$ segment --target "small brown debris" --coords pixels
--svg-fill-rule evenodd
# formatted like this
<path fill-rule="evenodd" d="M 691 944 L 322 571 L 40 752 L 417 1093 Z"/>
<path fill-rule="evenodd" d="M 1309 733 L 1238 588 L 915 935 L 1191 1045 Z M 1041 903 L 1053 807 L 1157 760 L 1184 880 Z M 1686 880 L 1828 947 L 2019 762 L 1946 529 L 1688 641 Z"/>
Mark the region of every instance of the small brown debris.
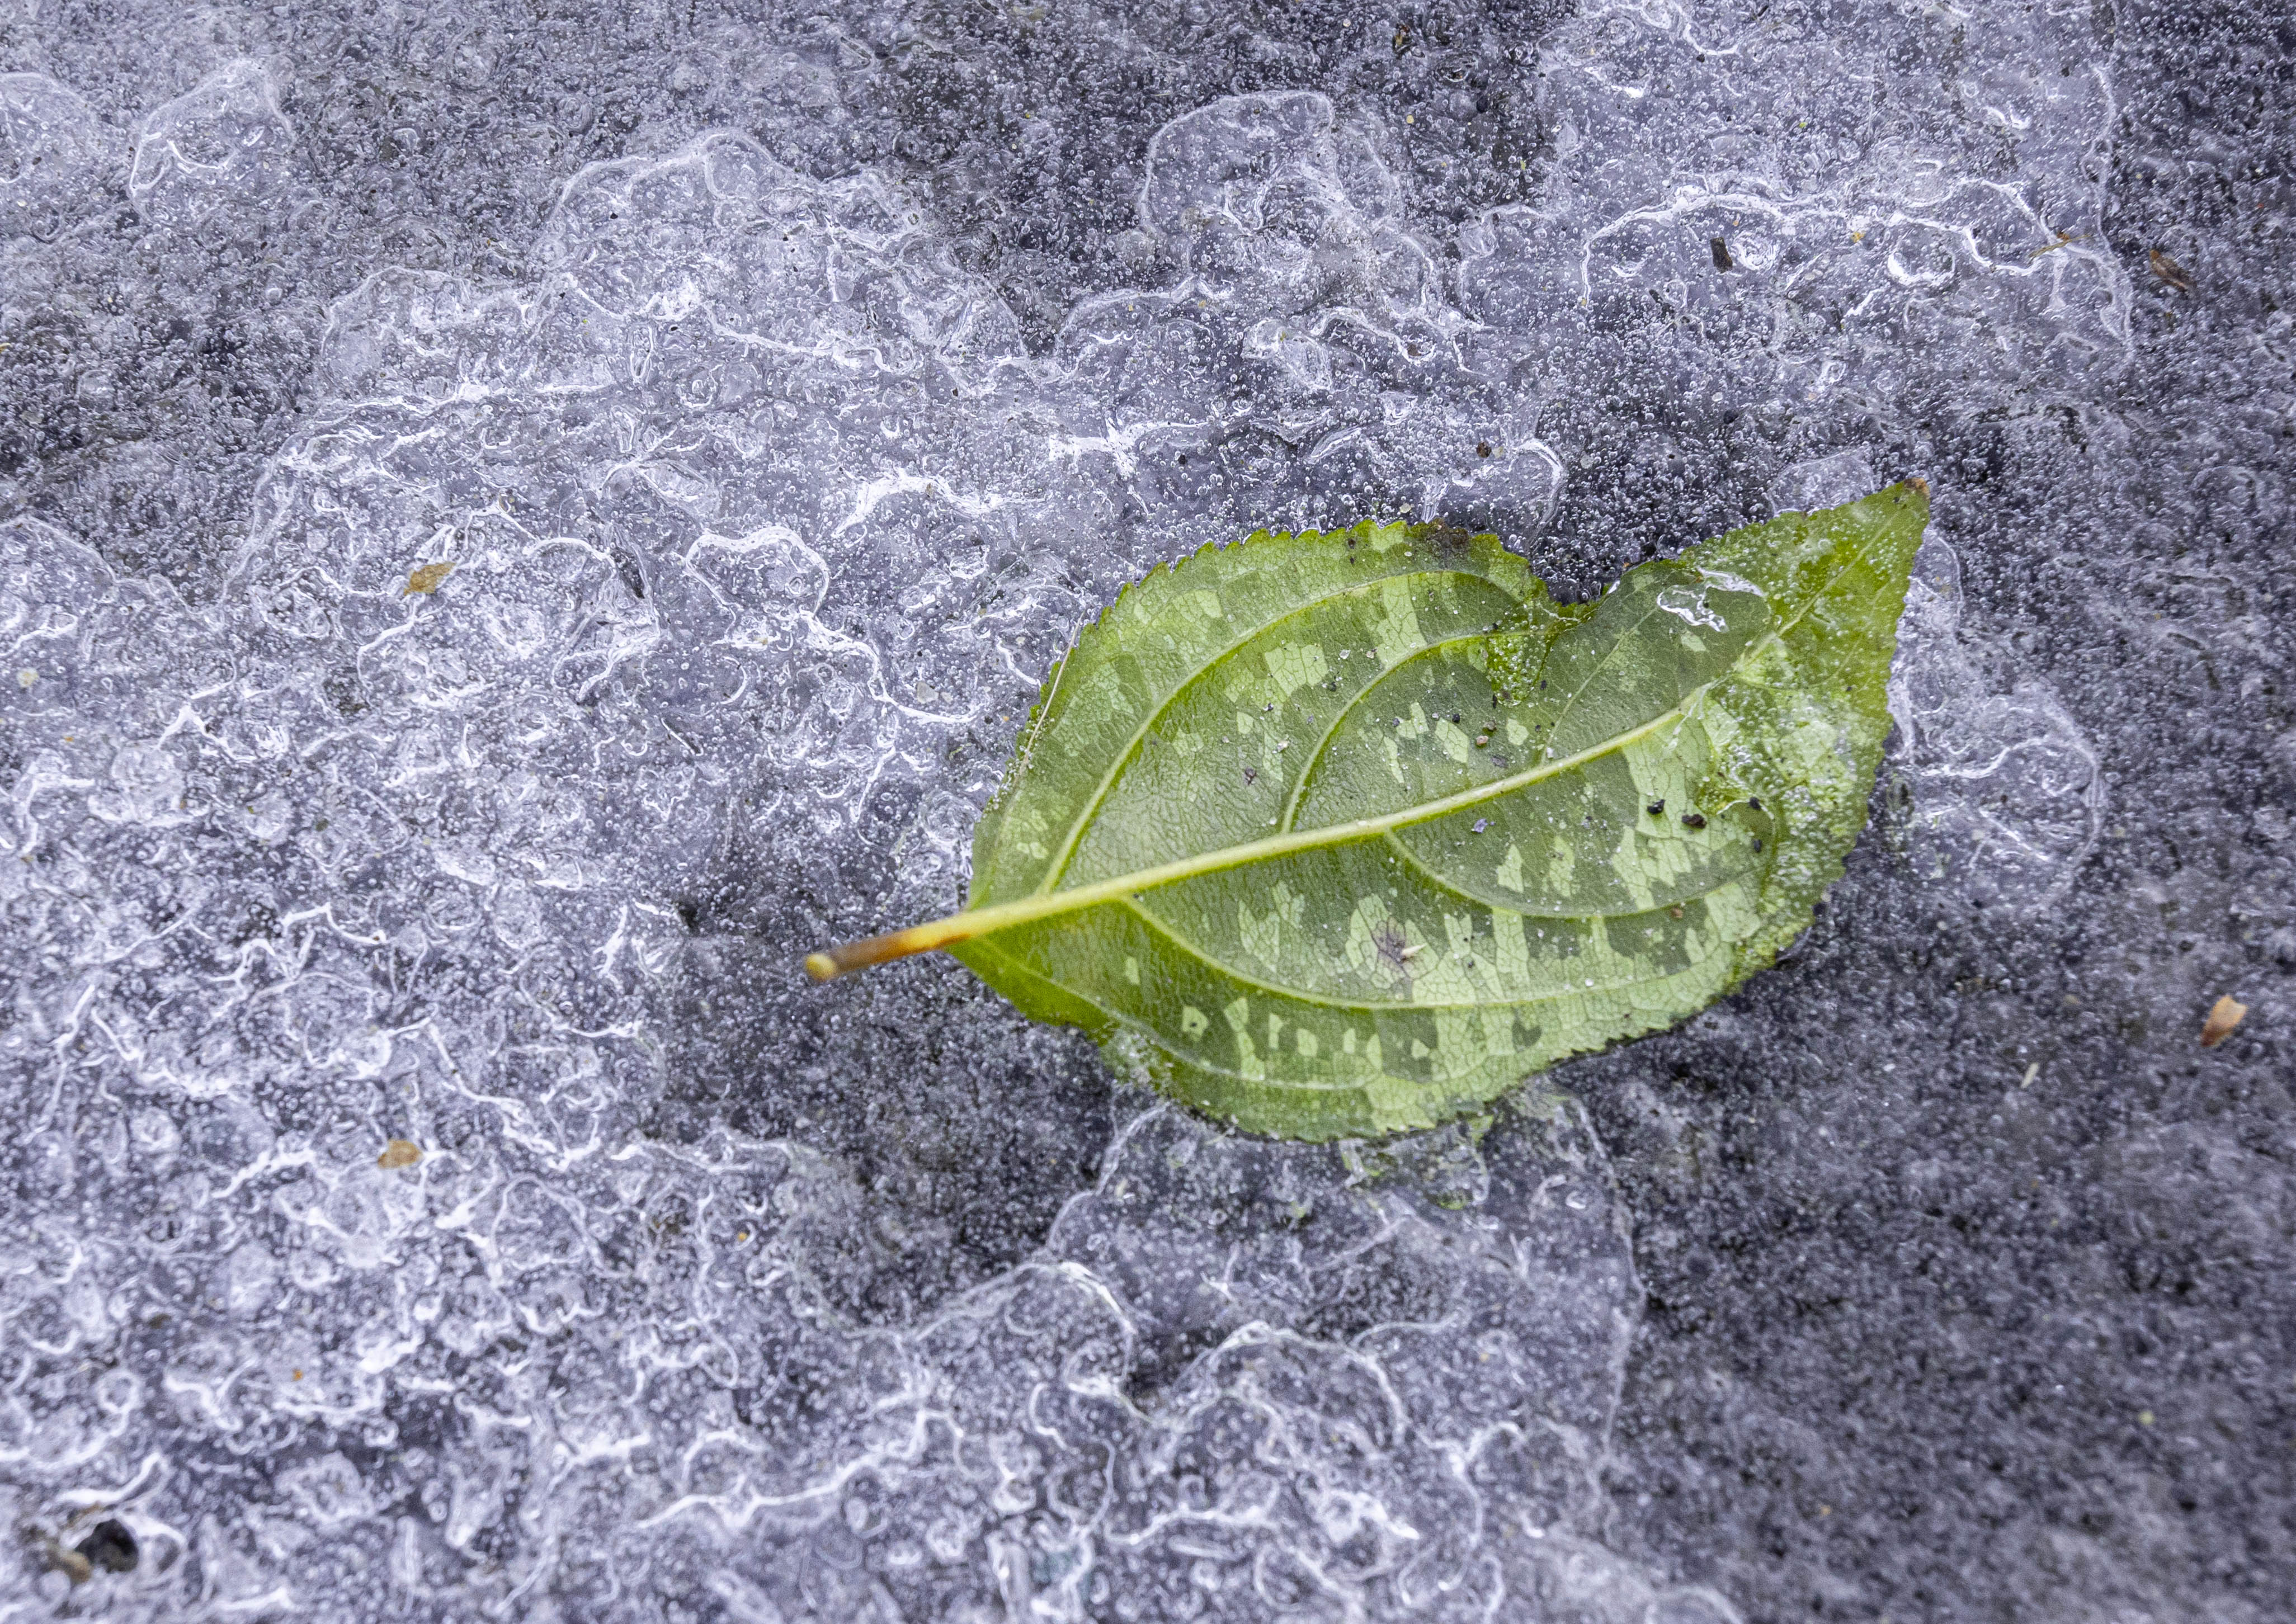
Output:
<path fill-rule="evenodd" d="M 2149 251 L 2149 265 L 2154 275 L 2167 284 L 2188 295 L 2194 291 L 2194 283 L 2189 273 L 2171 257 L 2157 248 Z"/>
<path fill-rule="evenodd" d="M 43 1538 L 42 1542 L 47 1561 L 53 1568 L 64 1573 L 71 1585 L 76 1586 L 87 1582 L 93 1576 L 93 1566 L 87 1557 L 62 1545 L 52 1538 Z"/>
<path fill-rule="evenodd" d="M 401 596 L 434 594 L 456 566 L 453 562 L 443 560 L 415 568 L 410 573 Z"/>
<path fill-rule="evenodd" d="M 1684 815 L 1680 820 L 1684 826 L 1693 830 L 1703 829 L 1706 825 L 1707 820 L 1702 814 L 1693 811 Z"/>
<path fill-rule="evenodd" d="M 2219 997 L 2209 1013 L 2201 1034 L 2200 1042 L 2203 1047 L 2212 1048 L 2219 1045 L 2236 1029 L 2248 1012 L 2248 1006 L 2228 995 Z"/>
<path fill-rule="evenodd" d="M 1493 447 L 1487 442 L 1479 442 L 1476 448 L 1478 457 L 1487 458 L 1493 455 Z"/>
<path fill-rule="evenodd" d="M 414 1165 L 421 1160 L 423 1152 L 418 1145 L 407 1140 L 395 1137 L 388 1141 L 385 1148 L 377 1159 L 377 1167 L 386 1170 L 393 1170 Z"/>
<path fill-rule="evenodd" d="M 1734 268 L 1734 263 L 1724 237 L 1718 235 L 1710 238 L 1710 250 L 1713 266 L 1718 271 L 1728 272 Z"/>

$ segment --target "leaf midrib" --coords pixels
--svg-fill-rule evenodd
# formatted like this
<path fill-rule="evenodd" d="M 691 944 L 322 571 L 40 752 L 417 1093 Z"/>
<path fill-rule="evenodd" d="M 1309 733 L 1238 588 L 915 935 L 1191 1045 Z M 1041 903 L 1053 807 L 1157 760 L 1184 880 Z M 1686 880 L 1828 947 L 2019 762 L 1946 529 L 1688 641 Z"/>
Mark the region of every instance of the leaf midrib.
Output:
<path fill-rule="evenodd" d="M 1577 753 L 1396 812 L 1275 835 L 1055 892 L 1039 892 L 1009 902 L 972 908 L 917 931 L 932 932 L 918 940 L 916 951 L 928 949 L 1180 882 L 1304 851 L 1353 843 L 1484 804 L 1603 758 L 1688 717 L 1718 677 L 1694 689 L 1678 703 L 1645 722 Z"/>

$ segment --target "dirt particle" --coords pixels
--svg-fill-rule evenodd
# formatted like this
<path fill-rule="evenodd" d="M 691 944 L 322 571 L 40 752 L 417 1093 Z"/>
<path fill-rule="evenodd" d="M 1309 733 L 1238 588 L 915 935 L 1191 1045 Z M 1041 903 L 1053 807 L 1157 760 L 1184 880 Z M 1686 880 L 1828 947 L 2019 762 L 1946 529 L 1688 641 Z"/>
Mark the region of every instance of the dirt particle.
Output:
<path fill-rule="evenodd" d="M 2201 1032 L 2200 1042 L 2203 1047 L 2213 1048 L 2226 1039 L 2239 1026 L 2248 1012 L 2248 1006 L 2227 994 L 2218 999 L 2210 1010 Z"/>
<path fill-rule="evenodd" d="M 433 595 L 456 566 L 452 561 L 440 561 L 412 570 L 401 595 Z"/>
<path fill-rule="evenodd" d="M 52 1539 L 44 1539 L 42 1543 L 49 1564 L 57 1571 L 64 1573 L 71 1585 L 76 1586 L 85 1583 L 92 1577 L 93 1568 L 88 1559 L 78 1552 L 63 1546 Z"/>

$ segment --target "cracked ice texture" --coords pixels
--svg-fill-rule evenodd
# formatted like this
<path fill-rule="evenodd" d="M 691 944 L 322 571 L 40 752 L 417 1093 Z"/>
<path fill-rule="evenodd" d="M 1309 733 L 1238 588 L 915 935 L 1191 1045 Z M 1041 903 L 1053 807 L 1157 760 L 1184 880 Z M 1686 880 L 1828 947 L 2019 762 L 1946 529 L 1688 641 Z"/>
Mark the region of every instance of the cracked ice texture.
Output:
<path fill-rule="evenodd" d="M 194 609 L 35 521 L 11 529 L 9 590 L 28 760 L 17 783 L 9 898 L 49 988 L 9 1034 L 27 1085 L 51 1092 L 19 1158 L 19 1188 L 51 1205 L 14 1280 L 12 1321 L 44 1349 L 11 1395 L 10 1472 L 67 1516 L 77 1494 L 119 1505 L 145 1549 L 120 1617 L 323 1604 L 357 1612 L 362 1572 L 405 1602 L 651 1616 L 626 1571 L 745 1615 L 897 1603 L 1159 1616 L 1167 1589 L 1233 1617 L 1320 1606 L 1456 1617 L 1531 1591 L 1593 1619 L 1637 1615 L 1654 1584 L 1587 1541 L 1635 1289 L 1596 1148 L 1562 1104 L 1506 1130 L 1520 1149 L 1496 1184 L 1464 1138 L 1434 1180 L 1226 1138 L 1160 1110 L 1136 1119 L 1033 1256 L 903 1329 L 871 1329 L 828 1300 L 860 1202 L 849 1174 L 805 1148 L 713 1131 L 682 1147 L 636 1132 L 663 1088 L 661 1000 L 692 972 L 680 908 L 742 824 L 750 865 L 800 875 L 890 783 L 913 793 L 908 892 L 944 896 L 987 755 L 960 749 L 966 727 L 1021 706 L 1064 629 L 1143 562 L 1168 511 L 1231 531 L 1279 485 L 1309 426 L 1411 466 L 1414 407 L 1460 365 L 1428 265 L 1382 285 L 1393 232 L 1337 183 L 1329 108 L 1298 96 L 1214 110 L 1180 133 L 1214 149 L 1276 132 L 1276 183 L 1323 193 L 1305 223 L 1174 186 L 1144 220 L 1203 250 L 1152 332 L 1078 324 L 1066 344 L 1131 359 L 1132 392 L 1023 356 L 1009 319 L 882 181 L 813 182 L 733 136 L 585 174 L 568 188 L 532 288 L 486 293 L 440 277 L 379 274 L 330 314 L 324 354 L 334 398 L 275 461 L 223 595 Z M 1172 373 L 1153 408 L 1190 432 L 1211 480 L 1181 496 L 1126 482 L 1139 459 L 1082 445 L 1129 433 L 1173 343 L 1238 377 L 1280 376 L 1232 422 Z M 1366 421 L 1334 423 L 1330 373 L 1263 337 L 1273 322 L 1397 385 Z M 252 74 L 170 110 L 171 155 L 210 122 L 266 120 Z M 230 161 L 148 166 L 188 216 L 241 178 Z M 1323 277 L 1298 275 L 1302 238 L 1359 244 Z M 98 1347 L 120 1374 L 85 1392 L 72 1373 Z M 425 1147 L 412 1169 L 375 1165 L 387 1136 Z"/>
<path fill-rule="evenodd" d="M 1569 1103 L 1530 1095 L 1493 1127 L 1353 1153 L 1231 1140 L 1130 1095 L 1092 1103 L 1075 1046 L 978 1012 L 925 1039 L 912 1000 L 961 998 L 931 972 L 889 975 L 820 1017 L 787 970 L 791 948 L 955 901 L 970 824 L 1037 680 L 1075 625 L 1149 563 L 1252 527 L 1400 513 L 1489 524 L 1531 546 L 1562 512 L 1576 471 L 1554 447 L 1619 356 L 1605 310 L 1655 307 L 1681 339 L 1628 467 L 1679 490 L 1711 445 L 1784 504 L 1838 496 L 1841 450 L 1799 430 L 1745 439 L 1732 402 L 1798 400 L 1869 443 L 1943 397 L 2124 360 L 2128 289 L 2094 236 L 2110 92 L 2078 19 L 1985 20 L 1979 59 L 2077 66 L 1981 71 L 1961 107 L 1868 105 L 1892 53 L 1922 48 L 1921 19 L 1844 36 L 1824 106 L 1797 120 L 1748 116 L 1813 81 L 1791 37 L 1722 45 L 1665 7 L 1592 12 L 1549 41 L 1556 159 L 1543 202 L 1476 214 L 1447 242 L 1414 222 L 1390 135 L 1308 91 L 1221 99 L 1167 126 L 1151 144 L 1135 231 L 1170 280 L 1081 299 L 1042 357 L 922 200 L 883 168 L 791 162 L 730 133 L 577 174 L 515 283 L 381 269 L 327 310 L 316 397 L 266 468 L 249 532 L 191 600 L 30 518 L 4 531 L 11 775 L 0 882 L 12 950 L 10 1185 L 30 1217 L 7 1247 L 0 1458 L 19 1522 L 62 1533 L 84 1507 L 113 1507 L 144 1546 L 135 1572 L 101 1579 L 106 1616 L 661 1616 L 1229 1617 L 1730 1617 L 1603 1549 L 1603 1462 L 1640 1297 L 1600 1148 Z M 1899 686 L 1906 779 L 1950 882 L 2045 895 L 2095 836 L 2094 755 L 2054 697 L 1970 652 L 1941 565 L 1917 602 Z M 53 80 L 6 79 L 11 217 L 68 218 L 107 164 L 153 232 L 226 234 L 295 207 L 294 132 L 263 69 L 236 62 L 150 114 L 127 149 Z M 741 1087 L 833 1109 L 901 1070 L 980 1099 L 882 1131 L 890 1152 L 693 1122 L 685 1067 L 719 1029 L 746 1033 Z M 965 1250 L 934 1184 L 969 1159 L 1098 1167 L 1023 1245 Z M 37 1544 L 0 1555 L 28 1595 L 44 1559 Z M 1928 365 L 1930 351 L 1984 361 L 1975 384 Z M 424 1148 L 412 1169 L 375 1165 L 390 1136 Z"/>

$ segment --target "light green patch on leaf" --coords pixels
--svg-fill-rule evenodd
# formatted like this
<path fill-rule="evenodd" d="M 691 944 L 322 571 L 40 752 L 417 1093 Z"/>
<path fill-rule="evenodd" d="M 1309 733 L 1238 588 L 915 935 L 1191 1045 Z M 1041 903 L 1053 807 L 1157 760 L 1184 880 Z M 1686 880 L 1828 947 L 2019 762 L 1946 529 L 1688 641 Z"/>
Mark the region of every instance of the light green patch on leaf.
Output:
<path fill-rule="evenodd" d="M 1318 1140 L 1424 1128 L 1463 1117 L 1554 1061 L 1679 1021 L 1766 965 L 1804 929 L 1861 829 L 1888 723 L 1884 687 L 1928 496 L 1915 481 L 1825 513 L 1782 516 L 1634 570 L 1595 604 L 1561 605 L 1497 539 L 1437 527 L 1365 525 L 1337 533 L 1260 534 L 1154 571 L 1122 594 L 1055 668 L 975 842 L 972 904 L 964 914 L 808 960 L 816 977 L 941 946 L 1031 1017 L 1081 1026 L 1179 1101 L 1255 1132 Z"/>

